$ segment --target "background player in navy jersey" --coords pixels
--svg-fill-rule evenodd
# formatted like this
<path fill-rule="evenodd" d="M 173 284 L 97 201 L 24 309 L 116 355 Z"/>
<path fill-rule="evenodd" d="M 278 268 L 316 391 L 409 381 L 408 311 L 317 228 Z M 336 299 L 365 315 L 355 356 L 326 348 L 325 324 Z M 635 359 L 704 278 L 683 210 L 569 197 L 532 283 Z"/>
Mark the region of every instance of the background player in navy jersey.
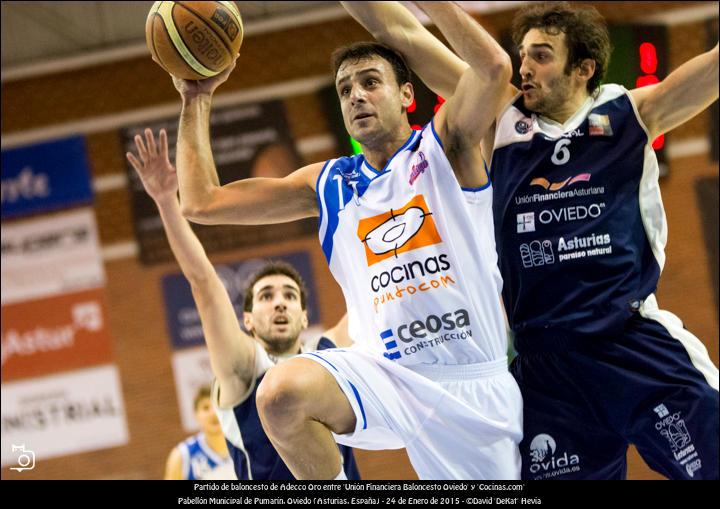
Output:
<path fill-rule="evenodd" d="M 234 467 L 232 460 L 229 454 L 223 431 L 211 400 L 211 390 L 209 386 L 202 386 L 198 390 L 193 400 L 193 407 L 196 421 L 200 427 L 200 432 L 179 443 L 171 452 L 167 460 L 165 470 L 164 480 L 235 480 Z"/>
<path fill-rule="evenodd" d="M 503 296 L 519 355 L 511 367 L 524 395 L 523 477 L 528 479 L 625 478 L 627 445 L 633 443 L 650 467 L 672 479 L 718 479 L 718 372 L 702 343 L 685 329 L 677 317 L 658 308 L 654 294 L 663 263 L 667 229 L 659 191 L 657 163 L 651 141 L 701 112 L 718 99 L 718 46 L 686 62 L 658 84 L 628 91 L 618 85 L 600 85 L 612 51 L 605 23 L 595 9 L 554 3 L 528 6 L 515 17 L 514 36 L 520 59 L 521 92 L 510 85 L 501 93 L 508 106 L 497 116 L 493 132 L 483 140 L 483 150 L 492 170 L 496 240 L 504 283 Z M 402 6 L 385 2 L 348 2 L 345 7 L 379 40 L 402 52 L 429 87 L 442 96 L 452 91 L 467 66 L 439 42 Z"/>
<path fill-rule="evenodd" d="M 156 203 L 173 253 L 190 285 L 201 320 L 215 380 L 212 397 L 222 426 L 238 479 L 271 480 L 294 479 L 262 429 L 254 400 L 257 387 L 268 369 L 278 362 L 301 352 L 349 344 L 345 317 L 313 344 L 301 345 L 300 334 L 308 325 L 306 309 L 306 289 L 300 274 L 287 263 L 271 262 L 257 272 L 251 279 L 245 292 L 244 311 L 244 325 L 251 335 L 243 332 L 235 314 L 231 300 L 199 241 L 181 213 L 177 196 L 178 184 L 175 168 L 169 163 L 166 131 L 161 130 L 158 143 L 151 130 L 145 129 L 145 141 L 139 135 L 135 137 L 138 156 L 128 153 L 127 158 L 138 173 L 146 190 Z M 338 456 L 349 479 L 360 479 L 351 448 L 341 446 Z"/>

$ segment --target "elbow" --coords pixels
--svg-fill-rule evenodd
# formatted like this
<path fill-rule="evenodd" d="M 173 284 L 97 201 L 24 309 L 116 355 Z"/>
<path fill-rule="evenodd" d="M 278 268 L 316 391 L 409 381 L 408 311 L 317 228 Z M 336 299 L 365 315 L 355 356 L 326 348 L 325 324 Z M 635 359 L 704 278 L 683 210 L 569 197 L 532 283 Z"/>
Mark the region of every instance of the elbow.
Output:
<path fill-rule="evenodd" d="M 396 24 L 389 26 L 383 25 L 376 27 L 370 31 L 374 38 L 378 41 L 401 53 L 404 58 L 412 46 L 412 41 L 416 40 L 419 35 L 411 28 Z"/>
<path fill-rule="evenodd" d="M 202 207 L 192 206 L 185 204 L 181 205 L 181 212 L 184 218 L 191 222 L 199 224 L 213 224 L 210 216 L 207 209 Z"/>
<path fill-rule="evenodd" d="M 488 74 L 492 80 L 498 83 L 507 83 L 511 81 L 512 77 L 512 64 L 509 56 L 504 51 L 498 53 L 492 60 L 489 65 Z"/>

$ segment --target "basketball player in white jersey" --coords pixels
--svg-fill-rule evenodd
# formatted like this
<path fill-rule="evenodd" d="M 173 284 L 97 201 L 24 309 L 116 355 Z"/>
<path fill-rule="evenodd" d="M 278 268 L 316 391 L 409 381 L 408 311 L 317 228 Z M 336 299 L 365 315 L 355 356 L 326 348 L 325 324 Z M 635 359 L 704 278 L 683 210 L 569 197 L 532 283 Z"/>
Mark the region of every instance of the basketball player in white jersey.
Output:
<path fill-rule="evenodd" d="M 496 99 L 510 77 L 510 61 L 499 46 L 463 11 L 447 5 L 441 7 L 454 21 L 453 29 L 464 42 L 470 67 L 430 124 L 415 132 L 408 125 L 407 110 L 414 100 L 407 67 L 400 55 L 377 43 L 358 43 L 334 53 L 335 83 L 347 131 L 362 145 L 364 155 L 311 164 L 282 179 L 247 179 L 219 187 L 211 152 L 208 125 L 212 94 L 230 73 L 199 82 L 174 80 L 183 100 L 177 154 L 181 201 L 186 218 L 202 223 L 269 224 L 320 216 L 320 241 L 331 270 L 343 290 L 348 308 L 351 336 L 358 346 L 303 355 L 269 370 L 257 393 L 258 406 L 265 431 L 295 476 L 301 479 L 344 479 L 334 442 L 370 449 L 405 448 L 420 479 L 517 479 L 520 473 L 521 397 L 507 366 L 507 346 L 491 217 L 492 196 L 479 144 L 501 106 Z M 481 80 L 479 70 L 492 77 Z"/>
<path fill-rule="evenodd" d="M 633 443 L 650 467 L 672 479 L 718 479 L 718 371 L 702 342 L 683 327 L 679 318 L 659 308 L 654 294 L 664 262 L 667 227 L 659 189 L 657 161 L 651 145 L 655 138 L 692 118 L 718 99 L 718 46 L 684 63 L 660 83 L 630 90 L 616 84 L 600 85 L 610 59 L 610 42 L 606 24 L 595 8 L 558 2 L 532 3 L 516 13 L 512 33 L 520 58 L 521 91 L 509 84 L 499 90 L 505 104 L 483 143 L 484 153 L 492 165 L 494 221 L 505 303 L 518 354 L 511 368 L 521 388 L 524 402 L 523 479 L 623 479 L 627 472 L 627 447 Z M 467 68 L 404 8 L 391 2 L 348 2 L 345 7 L 380 40 L 405 54 L 413 67 L 437 94 L 451 93 Z M 432 18 L 445 34 L 448 19 Z M 460 57 L 466 58 L 462 47 L 448 37 Z"/>
<path fill-rule="evenodd" d="M 186 439 L 173 448 L 166 463 L 164 480 L 236 480 L 233 465 L 221 426 L 211 400 L 211 391 L 209 386 L 202 386 L 198 390 L 193 402 L 193 407 L 196 421 L 200 427 L 200 432 Z"/>

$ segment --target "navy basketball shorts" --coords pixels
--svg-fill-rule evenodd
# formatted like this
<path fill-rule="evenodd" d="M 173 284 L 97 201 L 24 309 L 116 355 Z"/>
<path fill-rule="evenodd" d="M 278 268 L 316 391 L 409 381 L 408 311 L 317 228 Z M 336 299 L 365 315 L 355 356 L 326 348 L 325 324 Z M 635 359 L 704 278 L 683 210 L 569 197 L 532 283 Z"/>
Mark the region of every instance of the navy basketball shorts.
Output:
<path fill-rule="evenodd" d="M 642 457 L 652 469 L 671 479 L 718 479 L 719 416 L 718 403 L 718 372 L 702 343 L 682 327 L 680 320 L 669 312 L 658 310 L 653 297 L 642 311 L 630 319 L 623 333 L 613 337 L 562 341 L 562 348 L 553 348 L 550 340 L 533 345 L 532 335 L 523 340 L 524 347 L 512 363 L 511 370 L 521 389 L 524 405 L 524 436 L 520 446 L 523 479 L 625 479 L 627 470 L 626 457 L 628 445 L 634 444 Z"/>

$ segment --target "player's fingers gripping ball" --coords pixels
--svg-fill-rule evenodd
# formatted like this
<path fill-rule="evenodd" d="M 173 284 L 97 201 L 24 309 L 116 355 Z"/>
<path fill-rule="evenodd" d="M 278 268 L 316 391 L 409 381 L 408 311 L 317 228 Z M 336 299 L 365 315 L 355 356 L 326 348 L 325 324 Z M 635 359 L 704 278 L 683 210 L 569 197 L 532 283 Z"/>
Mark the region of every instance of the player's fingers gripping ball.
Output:
<path fill-rule="evenodd" d="M 175 77 L 191 80 L 201 80 L 215 76 L 230 66 L 239 52 L 243 38 L 243 28 L 240 12 L 233 1 L 156 1 L 151 9 L 146 22 L 146 40 L 154 61 Z"/>

